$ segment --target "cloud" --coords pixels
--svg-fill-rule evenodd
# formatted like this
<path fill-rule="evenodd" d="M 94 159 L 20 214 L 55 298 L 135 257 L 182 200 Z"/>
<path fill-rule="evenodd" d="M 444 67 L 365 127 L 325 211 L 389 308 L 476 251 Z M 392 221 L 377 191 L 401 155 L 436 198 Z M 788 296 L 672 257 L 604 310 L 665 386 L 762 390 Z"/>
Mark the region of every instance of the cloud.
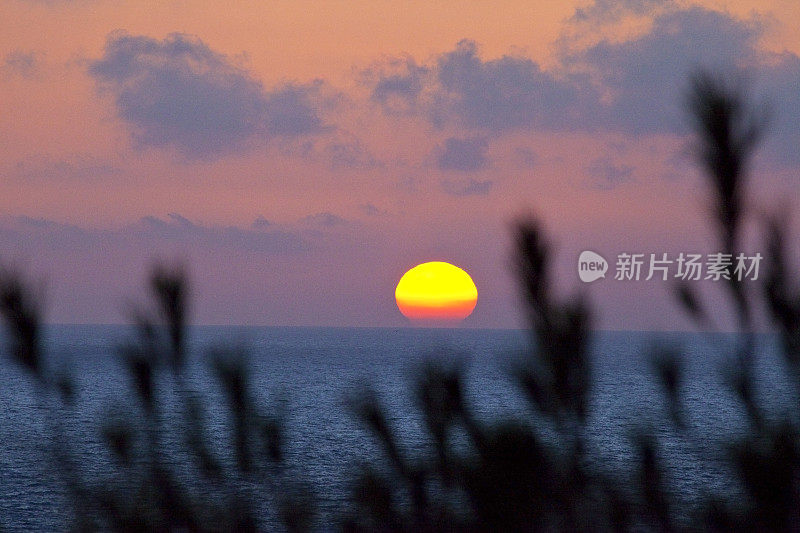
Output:
<path fill-rule="evenodd" d="M 418 191 L 420 185 L 420 181 L 417 177 L 411 176 L 403 176 L 397 180 L 396 184 L 396 188 L 404 193 L 410 194 Z"/>
<path fill-rule="evenodd" d="M 614 22 L 626 15 L 644 15 L 649 13 L 655 8 L 673 4 L 673 0 L 596 0 L 587 6 L 577 8 L 570 20 L 577 23 L 584 22 L 598 23 Z"/>
<path fill-rule="evenodd" d="M 322 212 L 320 213 L 312 214 L 307 216 L 302 219 L 302 222 L 308 225 L 329 228 L 348 224 L 347 220 L 337 215 L 327 212 Z"/>
<path fill-rule="evenodd" d="M 14 221 L 19 225 L 23 227 L 32 228 L 39 230 L 54 230 L 67 231 L 76 234 L 84 234 L 85 230 L 79 227 L 73 225 L 60 223 L 44 218 L 21 215 L 14 217 Z"/>
<path fill-rule="evenodd" d="M 21 215 L 14 218 L 16 222 L 23 226 L 28 226 L 36 228 L 53 228 L 57 226 L 55 222 L 48 219 L 25 216 L 26 215 Z"/>
<path fill-rule="evenodd" d="M 197 224 L 178 214 L 172 212 L 166 219 L 150 216 L 144 217 L 136 224 L 124 230 L 146 241 L 159 240 L 178 242 L 185 245 L 197 245 L 212 248 L 233 248 L 241 251 L 271 254 L 296 253 L 304 250 L 307 246 L 297 233 L 277 230 L 263 232 L 263 227 L 257 230 L 240 228 L 235 226 L 208 226 Z"/>
<path fill-rule="evenodd" d="M 520 146 L 515 148 L 513 152 L 515 160 L 516 160 L 523 166 L 529 168 L 534 168 L 539 162 L 539 155 L 535 151 L 528 147 L 524 146 Z"/>
<path fill-rule="evenodd" d="M 800 57 L 790 53 L 785 53 L 773 55 L 771 64 L 760 71 L 759 81 L 756 85 L 764 95 L 770 109 L 766 143 L 766 147 L 774 159 L 781 163 L 795 166 L 800 164 L 800 101 Z"/>
<path fill-rule="evenodd" d="M 288 85 L 266 95 L 265 102 L 265 116 L 267 129 L 270 134 L 288 136 L 300 136 L 320 132 L 323 128 L 323 124 L 313 101 L 317 95 L 321 85 L 320 81 L 307 85 Z"/>
<path fill-rule="evenodd" d="M 374 156 L 358 137 L 347 132 L 340 130 L 324 139 L 309 139 L 293 143 L 286 143 L 279 148 L 284 156 L 300 158 L 305 161 L 323 164 L 330 170 L 335 171 L 343 169 L 352 170 L 366 170 L 384 167 L 385 163 Z"/>
<path fill-rule="evenodd" d="M 576 11 L 571 23 L 599 20 L 609 22 L 630 15 L 650 18 L 650 29 L 625 41 L 604 39 L 588 44 L 580 39 L 572 40 L 567 30 L 562 38 L 557 65 L 547 70 L 531 59 L 517 55 L 506 55 L 496 59 L 482 59 L 476 42 L 465 40 L 421 66 L 411 58 L 396 60 L 384 71 L 374 66 L 370 71 L 372 98 L 390 114 L 394 109 L 388 101 L 399 98 L 407 102 L 406 108 L 428 119 L 436 127 L 458 128 L 491 139 L 517 131 L 612 132 L 628 135 L 672 134 L 684 135 L 690 132 L 683 99 L 692 73 L 703 67 L 734 74 L 743 73 L 758 80 L 756 97 L 765 96 L 775 107 L 771 144 L 773 154 L 787 162 L 800 163 L 800 152 L 795 149 L 800 141 L 800 92 L 800 58 L 792 52 L 774 54 L 758 49 L 766 28 L 764 21 L 756 16 L 741 20 L 727 13 L 697 6 L 681 7 L 676 2 L 653 0 L 598 1 Z"/>
<path fill-rule="evenodd" d="M 427 83 L 431 71 L 429 67 L 418 65 L 413 58 L 407 57 L 402 59 L 390 58 L 381 64 L 377 64 L 361 73 L 362 82 L 372 87 L 371 94 L 371 100 L 381 105 L 389 113 L 403 113 L 412 111 Z"/>
<path fill-rule="evenodd" d="M 689 78 L 697 69 L 703 67 L 734 71 L 739 67 L 753 67 L 758 61 L 755 45 L 761 28 L 754 22 L 735 19 L 727 14 L 698 7 L 665 12 L 655 17 L 650 31 L 632 40 L 624 42 L 602 41 L 582 51 L 574 52 L 564 59 L 569 63 L 590 70 L 599 81 L 612 101 L 609 105 L 596 104 L 601 124 L 608 129 L 634 134 L 649 133 L 683 133 L 687 130 L 682 98 Z"/>
<path fill-rule="evenodd" d="M 2 66 L 1 70 L 7 72 L 12 73 L 27 79 L 34 79 L 40 74 L 43 57 L 41 53 L 34 51 L 15 50 L 6 54 L 2 62 Z"/>
<path fill-rule="evenodd" d="M 365 215 L 371 217 L 387 215 L 388 213 L 387 211 L 380 208 L 371 203 L 366 203 L 364 204 L 359 204 L 358 207 L 361 212 Z"/>
<path fill-rule="evenodd" d="M 273 225 L 271 222 L 262 216 L 258 216 L 250 226 L 254 229 L 261 229 L 269 227 Z"/>
<path fill-rule="evenodd" d="M 764 22 L 756 17 L 744 20 L 735 18 L 726 13 L 698 7 L 671 9 L 655 14 L 651 30 L 635 39 L 625 42 L 602 41 L 580 52 L 573 52 L 565 61 L 590 70 L 612 97 L 610 105 L 598 105 L 600 122 L 607 129 L 634 135 L 656 133 L 684 134 L 689 131 L 683 98 L 690 76 L 700 68 L 753 80 L 745 95 L 758 105 L 765 101 L 773 108 L 766 143 L 773 160 L 792 165 L 800 164 L 800 153 L 796 148 L 800 142 L 800 65 L 800 57 L 790 52 L 777 54 L 760 50 L 757 43 L 765 32 Z"/>
<path fill-rule="evenodd" d="M 592 89 L 580 76 L 558 77 L 552 73 L 542 70 L 537 63 L 527 58 L 506 56 L 493 60 L 484 61 L 478 57 L 478 47 L 473 41 L 461 41 L 454 50 L 439 57 L 436 64 L 437 80 L 441 89 L 436 108 L 431 114 L 435 122 L 443 122 L 448 119 L 442 113 L 449 114 L 464 126 L 498 132 L 523 129 L 554 129 L 569 128 L 579 116 L 579 112 L 583 105 L 582 100 L 595 98 Z"/>
<path fill-rule="evenodd" d="M 356 138 L 347 140 L 334 140 L 326 144 L 323 150 L 325 158 L 329 167 L 333 170 L 342 169 L 371 169 L 380 167 L 383 164 L 373 156 L 370 151 Z"/>
<path fill-rule="evenodd" d="M 420 67 L 412 60 L 406 60 L 404 74 L 380 74 L 380 69 L 374 68 L 371 72 L 372 99 L 382 105 L 385 111 L 393 112 L 391 96 L 398 96 L 407 102 L 407 108 L 425 114 L 433 124 L 442 127 L 451 124 L 498 134 L 517 130 L 570 128 L 578 121 L 585 106 L 584 100 L 596 100 L 597 96 L 583 74 L 564 73 L 559 75 L 546 71 L 529 58 L 507 55 L 500 58 L 485 61 L 479 57 L 477 42 L 463 39 L 452 51 L 437 56 L 433 65 Z"/>
<path fill-rule="evenodd" d="M 163 40 L 115 32 L 109 35 L 102 58 L 91 63 L 88 70 L 102 89 L 113 96 L 119 115 L 131 128 L 132 137 L 137 145 L 144 147 L 172 146 L 187 158 L 208 159 L 243 149 L 252 138 L 278 136 L 295 137 L 319 132 L 324 128 L 317 102 L 320 84 L 301 85 L 289 84 L 271 91 L 265 91 L 261 83 L 222 54 L 214 51 L 199 39 L 185 34 L 172 34 Z"/>
<path fill-rule="evenodd" d="M 605 190 L 610 190 L 622 184 L 633 181 L 632 175 L 634 170 L 633 166 L 616 164 L 609 158 L 599 158 L 592 161 L 586 169 L 588 175 L 590 179 L 589 183 L 591 187 Z"/>
<path fill-rule="evenodd" d="M 84 252 L 91 250 L 91 235 L 89 230 L 69 224 L 60 223 L 44 218 L 21 215 L 7 218 L 0 218 L 0 241 L 7 257 L 12 254 L 15 249 L 35 248 L 38 244 L 42 249 L 59 251 L 63 250 Z"/>
<path fill-rule="evenodd" d="M 440 183 L 442 191 L 449 195 L 458 197 L 479 195 L 477 196 L 487 196 L 493 187 L 493 181 L 489 180 L 478 180 L 470 178 L 471 179 L 443 179 Z"/>
<path fill-rule="evenodd" d="M 199 224 L 173 212 L 164 219 L 154 216 L 145 216 L 135 223 L 114 229 L 84 228 L 47 219 L 24 216 L 0 219 L 0 233 L 13 242 L 22 243 L 35 249 L 37 244 L 49 250 L 105 250 L 111 247 L 139 250 L 149 254 L 158 249 L 176 250 L 177 248 L 219 250 L 233 250 L 246 253 L 283 254 L 299 253 L 309 248 L 308 243 L 295 231 L 261 228 L 257 230 L 228 226 L 215 226 Z"/>
<path fill-rule="evenodd" d="M 481 170 L 487 167 L 489 160 L 486 154 L 488 143 L 486 139 L 481 137 L 459 138 L 452 137 L 445 140 L 444 146 L 439 146 L 436 151 L 437 153 L 437 163 L 440 170 L 452 170 L 466 172 L 472 172 Z"/>
<path fill-rule="evenodd" d="M 58 157 L 48 154 L 37 154 L 18 161 L 10 170 L 10 176 L 18 180 L 28 182 L 59 181 L 92 181 L 111 176 L 119 175 L 123 170 L 107 160 L 96 157 L 90 154 L 80 153 L 73 153 Z"/>

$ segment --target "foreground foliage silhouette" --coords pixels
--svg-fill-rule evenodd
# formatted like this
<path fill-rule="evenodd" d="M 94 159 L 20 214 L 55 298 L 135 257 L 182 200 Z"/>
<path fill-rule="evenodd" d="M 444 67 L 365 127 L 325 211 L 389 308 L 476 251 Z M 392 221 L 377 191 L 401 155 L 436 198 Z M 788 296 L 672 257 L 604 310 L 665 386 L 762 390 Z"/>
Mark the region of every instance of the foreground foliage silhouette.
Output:
<path fill-rule="evenodd" d="M 111 416 L 103 423 L 102 436 L 115 461 L 113 470 L 105 479 L 92 479 L 80 469 L 56 414 L 50 418 L 54 441 L 51 459 L 63 476 L 74 507 L 75 530 L 112 529 L 122 531 L 142 530 L 237 531 L 257 531 L 256 500 L 271 492 L 282 520 L 289 530 L 307 530 L 312 507 L 281 478 L 282 437 L 279 419 L 259 413 L 248 389 L 246 354 L 242 349 L 214 348 L 207 357 L 225 395 L 232 431 L 226 446 L 228 457 L 216 457 L 209 447 L 204 422 L 204 403 L 186 387 L 187 290 L 183 270 L 156 268 L 149 282 L 155 308 L 134 310 L 136 338 L 118 349 L 140 405 L 125 418 Z M 6 272 L 0 281 L 0 311 L 8 327 L 12 356 L 34 374 L 41 388 L 40 394 L 56 404 L 53 409 L 69 409 L 75 392 L 66 376 L 53 382 L 42 366 L 40 311 L 17 275 Z M 164 399 L 168 391 L 177 396 L 183 442 L 168 444 L 168 430 L 163 427 Z M 189 461 L 194 473 L 189 480 L 180 479 L 173 465 L 165 464 L 165 448 L 171 445 Z M 274 489 L 281 482 L 281 491 Z"/>
<path fill-rule="evenodd" d="M 793 531 L 800 527 L 799 494 L 800 438 L 796 408 L 784 416 L 769 412 L 757 402 L 754 378 L 754 308 L 761 302 L 780 338 L 786 374 L 800 390 L 800 294 L 789 278 L 784 218 L 773 214 L 766 219 L 766 277 L 759 293 L 749 289 L 732 275 L 726 289 L 742 332 L 730 360 L 729 383 L 748 418 L 748 433 L 721 451 L 729 462 L 734 482 L 743 487 L 744 495 L 706 495 L 698 508 L 684 509 L 674 501 L 665 482 L 670 465 L 663 460 L 657 435 L 642 431 L 633 436 L 639 459 L 630 486 L 619 484 L 627 473 L 593 469 L 586 443 L 592 379 L 590 368 L 591 312 L 583 297 L 557 298 L 549 274 L 551 247 L 538 221 L 526 220 L 516 227 L 517 267 L 532 339 L 530 353 L 513 375 L 532 410 L 531 419 L 480 422 L 465 400 L 461 368 L 432 363 L 421 369 L 413 388 L 434 453 L 430 456 L 408 456 L 374 390 L 363 390 L 352 396 L 351 408 L 381 446 L 384 457 L 374 457 L 354 482 L 351 509 L 343 510 L 339 526 L 348 531 L 512 531 L 685 530 Z M 313 525 L 313 497 L 310 490 L 290 490 L 283 471 L 283 434 L 279 416 L 259 413 L 250 394 L 244 351 L 218 348 L 208 358 L 225 394 L 232 430 L 226 445 L 227 457 L 219 457 L 207 446 L 202 401 L 188 391 L 185 383 L 187 288 L 182 270 L 158 268 L 152 273 L 150 290 L 155 308 L 134 313 L 137 336 L 119 350 L 138 399 L 140 416 L 132 420 L 108 420 L 102 434 L 117 463 L 107 479 L 88 479 L 77 464 L 55 416 L 51 428 L 56 436 L 52 459 L 63 475 L 73 503 L 75 529 L 225 531 L 258 529 L 258 503 L 268 496 L 287 530 L 307 530 Z M 748 202 L 746 171 L 763 130 L 763 121 L 739 88 L 704 72 L 695 78 L 687 101 L 697 136 L 697 152 L 714 195 L 711 217 L 724 253 L 739 252 L 743 225 L 754 210 Z M 20 275 L 5 271 L 0 278 L 0 312 L 7 327 L 11 357 L 36 378 L 41 393 L 52 404 L 70 406 L 75 393 L 67 377 L 52 379 L 43 367 L 40 308 Z M 684 353 L 661 346 L 651 356 L 669 408 L 669 424 L 690 439 L 681 389 Z M 182 480 L 162 459 L 166 442 L 160 414 L 166 386 L 177 396 L 187 431 L 182 445 L 194 472 L 191 481 Z M 688 284 L 675 288 L 676 299 L 701 328 L 708 328 L 714 316 Z"/>

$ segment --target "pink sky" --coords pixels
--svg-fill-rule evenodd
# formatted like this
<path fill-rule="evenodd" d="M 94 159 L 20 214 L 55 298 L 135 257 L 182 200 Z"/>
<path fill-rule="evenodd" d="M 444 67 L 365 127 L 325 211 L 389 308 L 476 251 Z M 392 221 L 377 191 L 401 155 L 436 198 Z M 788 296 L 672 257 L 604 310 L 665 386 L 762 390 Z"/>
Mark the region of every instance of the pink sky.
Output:
<path fill-rule="evenodd" d="M 522 324 L 512 266 L 512 223 L 530 212 L 542 219 L 557 246 L 555 266 L 561 291 L 586 290 L 598 315 L 599 328 L 680 329 L 687 325 L 674 306 L 667 282 L 617 282 L 610 278 L 582 286 L 575 269 L 579 251 L 590 248 L 612 259 L 622 250 L 646 253 L 716 251 L 708 241 L 706 189 L 690 155 L 691 141 L 680 101 L 690 73 L 700 66 L 745 71 L 753 99 L 770 103 L 775 120 L 750 179 L 761 206 L 798 197 L 800 161 L 800 5 L 795 1 L 679 2 L 648 0 L 557 2 L 245 2 L 234 8 L 220 2 L 6 1 L 0 7 L 0 261 L 23 267 L 45 286 L 47 319 L 57 323 L 123 322 L 130 299 L 141 297 L 148 266 L 158 259 L 186 261 L 193 279 L 193 321 L 208 324 L 406 326 L 393 300 L 393 290 L 403 271 L 423 261 L 446 260 L 470 272 L 479 290 L 478 305 L 465 327 L 514 327 Z M 748 252 L 760 251 L 757 239 L 750 239 Z"/>

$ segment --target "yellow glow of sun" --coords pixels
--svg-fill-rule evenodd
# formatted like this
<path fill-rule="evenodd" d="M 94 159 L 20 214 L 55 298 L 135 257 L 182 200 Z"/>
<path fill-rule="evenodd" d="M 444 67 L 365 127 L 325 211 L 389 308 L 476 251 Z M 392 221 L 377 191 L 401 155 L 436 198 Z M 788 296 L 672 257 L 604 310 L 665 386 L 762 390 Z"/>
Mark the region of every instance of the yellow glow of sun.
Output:
<path fill-rule="evenodd" d="M 401 278 L 395 290 L 396 302 L 402 314 L 411 320 L 432 320 L 455 321 L 462 320 L 471 314 L 476 305 L 478 293 L 476 286 L 467 272 L 449 263 L 436 261 L 418 265 L 407 271 Z"/>

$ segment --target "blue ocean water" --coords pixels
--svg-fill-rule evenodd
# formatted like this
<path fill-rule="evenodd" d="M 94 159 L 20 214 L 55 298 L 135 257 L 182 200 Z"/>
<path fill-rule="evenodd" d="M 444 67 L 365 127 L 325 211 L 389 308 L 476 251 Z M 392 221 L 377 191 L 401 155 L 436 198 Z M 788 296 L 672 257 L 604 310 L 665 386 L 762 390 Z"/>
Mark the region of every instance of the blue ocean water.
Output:
<path fill-rule="evenodd" d="M 193 327 L 190 334 L 191 354 L 186 389 L 205 401 L 210 439 L 218 451 L 224 450 L 227 424 L 221 391 L 208 366 L 207 349 L 225 342 L 248 348 L 251 393 L 263 410 L 285 413 L 287 470 L 283 482 L 303 482 L 315 488 L 318 524 L 327 530 L 346 505 L 348 491 L 357 468 L 378 455 L 378 445 L 350 413 L 346 399 L 368 384 L 376 390 L 407 453 L 422 455 L 428 450 L 411 385 L 415 373 L 427 359 L 459 363 L 465 371 L 466 397 L 480 419 L 530 417 L 530 411 L 510 373 L 529 348 L 527 332 L 517 330 Z M 744 428 L 744 413 L 726 384 L 724 371 L 736 339 L 729 334 L 598 332 L 592 341 L 592 380 L 589 448 L 598 468 L 625 472 L 637 460 L 631 438 L 639 430 L 653 431 L 659 436 L 664 460 L 670 465 L 668 482 L 677 499 L 691 505 L 700 490 L 735 491 L 718 451 Z M 36 382 L 5 355 L 0 358 L 0 528 L 7 531 L 64 531 L 68 506 L 61 477 L 50 459 L 53 423 L 61 426 L 72 445 L 70 450 L 88 478 L 106 480 L 114 471 L 101 437 L 102 420 L 123 419 L 135 411 L 134 391 L 115 350 L 132 332 L 124 326 L 52 326 L 46 329 L 47 367 L 51 372 L 68 371 L 75 381 L 76 401 L 72 408 L 62 408 L 43 396 Z M 656 342 L 682 348 L 687 376 L 683 388 L 690 438 L 677 433 L 667 421 L 664 396 L 653 374 L 649 348 Z M 758 337 L 757 391 L 775 413 L 796 402 L 782 369 L 773 336 Z M 173 396 L 161 396 L 164 427 L 173 428 L 169 437 L 180 443 L 181 425 Z M 163 459 L 180 473 L 186 459 L 178 453 Z M 268 528 L 276 523 L 266 504 L 262 524 Z"/>

